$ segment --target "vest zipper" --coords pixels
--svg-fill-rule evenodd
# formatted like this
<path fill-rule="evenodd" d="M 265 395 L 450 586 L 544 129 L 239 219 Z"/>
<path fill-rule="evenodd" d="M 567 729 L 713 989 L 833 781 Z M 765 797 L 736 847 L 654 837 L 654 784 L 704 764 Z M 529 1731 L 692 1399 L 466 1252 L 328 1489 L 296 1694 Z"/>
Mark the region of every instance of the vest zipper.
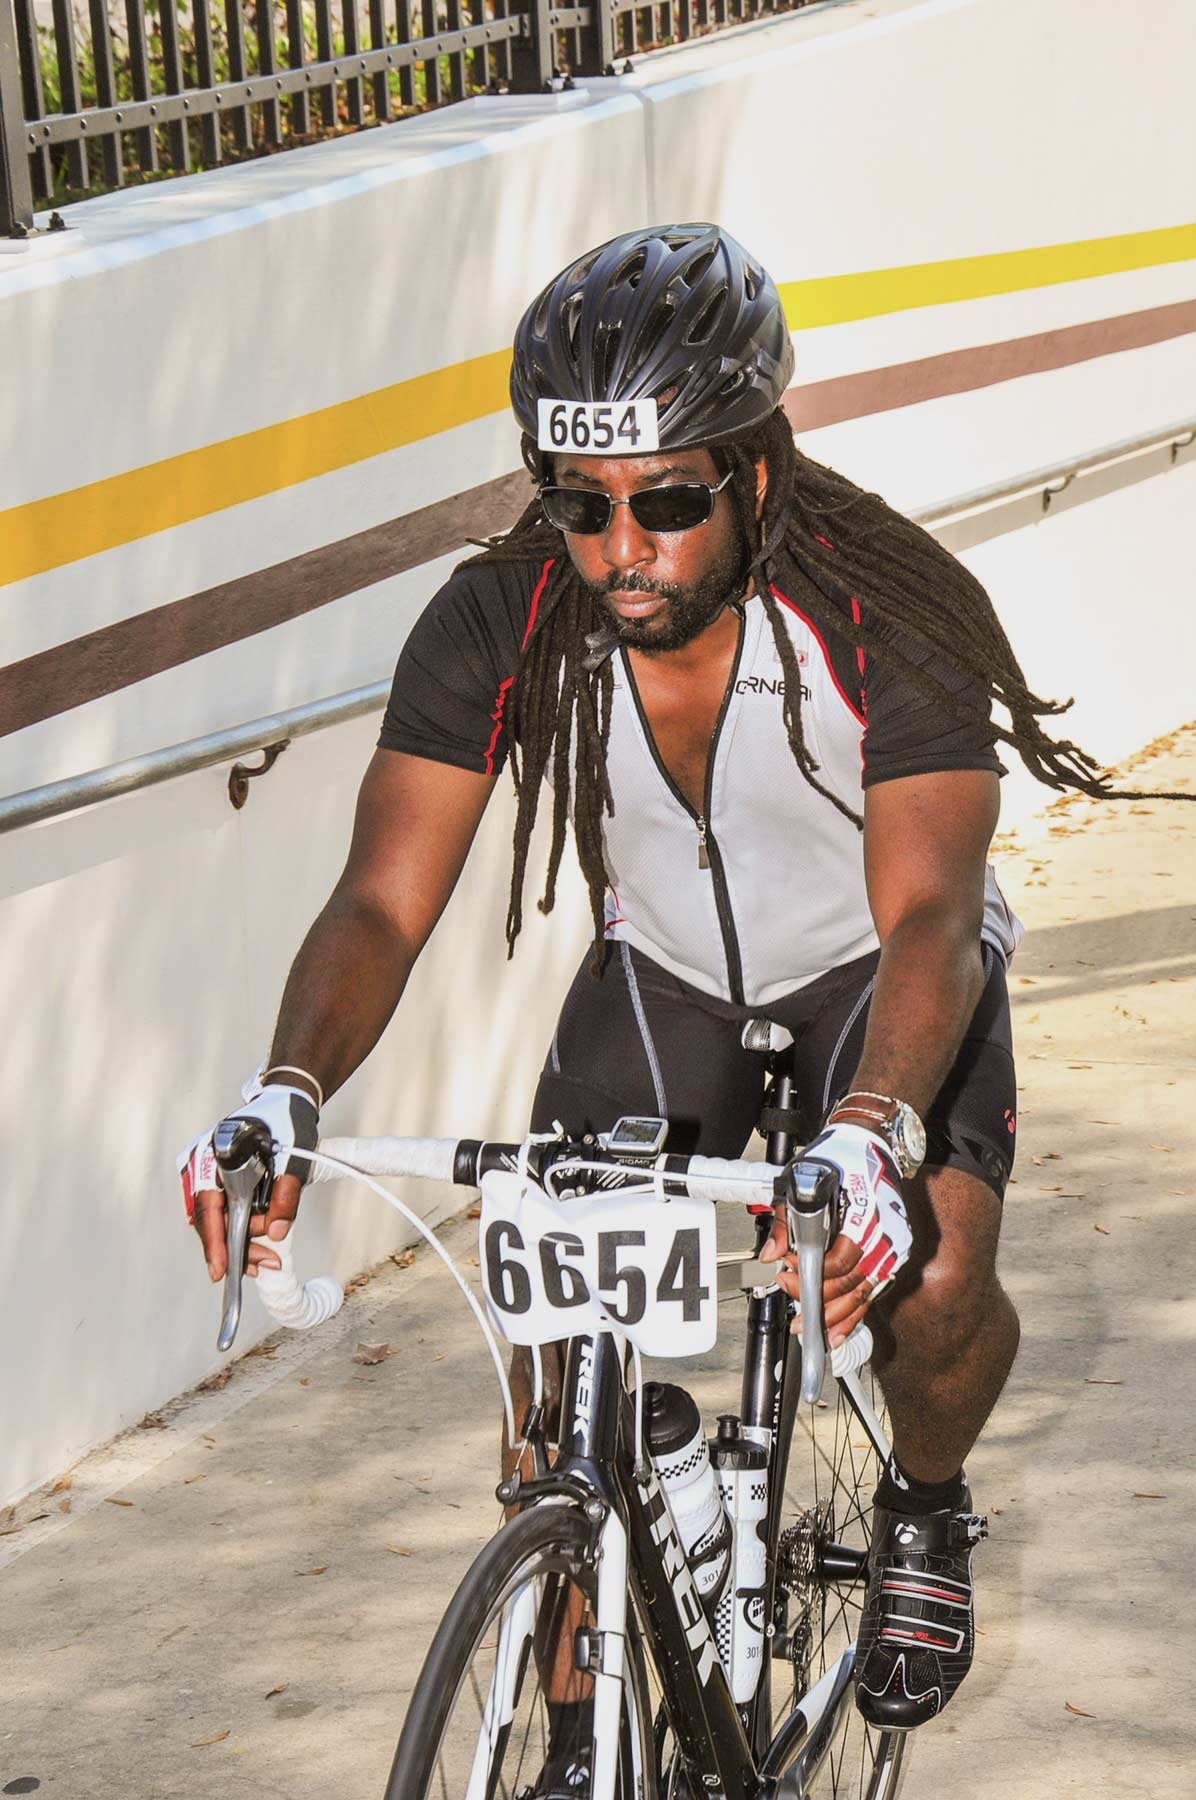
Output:
<path fill-rule="evenodd" d="M 719 739 L 739 671 L 746 632 L 745 620 L 740 616 L 738 641 L 734 661 L 712 735 L 707 765 L 703 810 L 700 814 L 677 786 L 660 756 L 650 724 L 646 716 L 629 658 L 624 649 L 621 654 L 631 693 L 653 760 L 671 792 L 694 820 L 698 830 L 698 868 L 710 872 L 727 967 L 729 992 L 733 1003 L 744 1005 L 741 952 L 727 885 L 725 871 L 718 845 L 708 826 L 714 769 Z"/>

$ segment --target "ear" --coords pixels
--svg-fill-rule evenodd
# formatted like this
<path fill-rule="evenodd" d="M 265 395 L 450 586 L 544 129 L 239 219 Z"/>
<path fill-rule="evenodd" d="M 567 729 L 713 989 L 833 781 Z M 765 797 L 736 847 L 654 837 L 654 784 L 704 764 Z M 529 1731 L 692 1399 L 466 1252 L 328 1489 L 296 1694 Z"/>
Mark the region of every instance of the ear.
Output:
<path fill-rule="evenodd" d="M 769 481 L 766 458 L 762 457 L 756 463 L 756 520 L 762 520 Z"/>

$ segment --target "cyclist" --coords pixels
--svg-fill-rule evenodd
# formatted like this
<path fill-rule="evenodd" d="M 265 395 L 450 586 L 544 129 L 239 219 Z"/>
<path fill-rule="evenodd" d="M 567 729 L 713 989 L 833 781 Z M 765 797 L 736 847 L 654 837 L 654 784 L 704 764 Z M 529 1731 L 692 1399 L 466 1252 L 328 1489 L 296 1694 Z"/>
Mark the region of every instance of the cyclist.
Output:
<path fill-rule="evenodd" d="M 794 368 L 790 335 L 776 287 L 759 263 L 716 226 L 688 225 L 634 231 L 585 255 L 544 288 L 518 326 L 510 392 L 536 494 L 509 534 L 462 564 L 429 605 L 402 648 L 378 747 L 362 784 L 347 868 L 297 956 L 284 996 L 269 1065 L 244 1096 L 274 1129 L 278 1181 L 250 1269 L 270 1263 L 297 1210 L 302 1172 L 289 1147 L 314 1145 L 318 1108 L 372 1050 L 457 879 L 494 784 L 509 762 L 518 796 L 507 940 L 517 939 L 528 847 L 544 783 L 551 789 L 552 839 L 543 907 L 550 908 L 570 820 L 593 912 L 594 944 L 566 996 L 533 1106 L 533 1129 L 603 1130 L 627 1112 L 667 1117 L 671 1147 L 737 1156 L 759 1118 L 764 1062 L 740 1044 L 744 1020 L 763 1015 L 791 1030 L 803 1132 L 842 1173 L 847 1219 L 826 1263 L 825 1307 L 832 1343 L 871 1313 L 895 1449 L 877 1490 L 856 1704 L 878 1726 L 907 1729 L 939 1712 L 967 1673 L 973 1652 L 970 1498 L 962 1466 L 1003 1385 L 1017 1349 L 1019 1322 L 995 1272 L 1001 1204 L 1015 1149 L 1016 1096 L 1004 968 L 1019 934 L 985 861 L 998 812 L 999 738 L 1050 786 L 1111 793 L 1086 753 L 1047 735 L 1038 720 L 1059 709 L 1033 695 L 978 581 L 927 533 L 797 449 L 782 404 Z M 186 1160 L 185 1182 L 213 1281 L 225 1273 L 224 1221 L 204 1137 Z M 780 1224 L 766 1249 L 796 1293 Z M 570 1792 L 565 1766 L 541 1779 L 541 1795 Z"/>

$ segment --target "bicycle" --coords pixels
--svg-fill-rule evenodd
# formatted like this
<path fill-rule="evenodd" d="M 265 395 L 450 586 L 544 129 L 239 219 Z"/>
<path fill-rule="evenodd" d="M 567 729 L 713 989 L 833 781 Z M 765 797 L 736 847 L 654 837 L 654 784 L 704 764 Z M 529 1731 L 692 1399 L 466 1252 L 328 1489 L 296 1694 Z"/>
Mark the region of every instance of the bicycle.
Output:
<path fill-rule="evenodd" d="M 788 1079 L 774 1057 L 766 1163 L 666 1154 L 664 1120 L 625 1120 L 603 1139 L 530 1138 L 522 1144 L 400 1138 L 323 1140 L 311 1158 L 313 1180 L 356 1174 L 408 1217 L 447 1262 L 444 1250 L 417 1217 L 371 1176 L 427 1176 L 482 1189 L 481 1264 L 490 1313 L 511 1341 L 532 1342 L 548 1321 L 568 1341 L 557 1455 L 550 1457 L 540 1384 L 517 1443 L 516 1473 L 497 1486 L 508 1516 L 450 1601 L 412 1695 L 386 1789 L 386 1800 L 531 1800 L 550 1747 L 549 1706 L 563 1679 L 586 1699 L 587 1741 L 577 1747 L 578 1800 L 895 1800 L 902 1779 L 906 1735 L 869 1728 L 853 1706 L 855 1631 L 866 1574 L 871 1486 L 890 1449 L 867 1367 L 872 1342 L 866 1325 L 830 1355 L 820 1321 L 791 1336 L 796 1306 L 775 1283 L 775 1267 L 714 1250 L 713 1203 L 730 1200 L 755 1206 L 757 1255 L 778 1202 L 785 1204 L 804 1295 L 821 1295 L 823 1254 L 837 1227 L 837 1171 L 816 1159 L 791 1161 Z M 750 1698 L 738 1702 L 645 1438 L 641 1352 L 660 1354 L 663 1318 L 673 1355 L 708 1347 L 719 1287 L 730 1284 L 749 1296 L 739 1432 L 765 1452 L 764 1585 L 731 1597 L 757 1620 L 763 1667 Z M 251 1218 L 267 1204 L 271 1147 L 263 1129 L 225 1121 L 214 1138 L 229 1208 L 229 1264 L 220 1347 L 231 1345 L 240 1311 L 240 1281 Z M 258 1285 L 269 1308 L 285 1323 L 309 1323 L 331 1310 L 328 1293 L 300 1291 L 288 1269 Z M 517 1442 L 512 1405 L 497 1344 L 472 1294 L 454 1271 L 486 1333 L 502 1386 L 510 1444 Z M 796 1428 L 806 1447 L 809 1485 L 791 1499 L 790 1444 Z M 829 1364 L 834 1397 L 820 1402 Z"/>

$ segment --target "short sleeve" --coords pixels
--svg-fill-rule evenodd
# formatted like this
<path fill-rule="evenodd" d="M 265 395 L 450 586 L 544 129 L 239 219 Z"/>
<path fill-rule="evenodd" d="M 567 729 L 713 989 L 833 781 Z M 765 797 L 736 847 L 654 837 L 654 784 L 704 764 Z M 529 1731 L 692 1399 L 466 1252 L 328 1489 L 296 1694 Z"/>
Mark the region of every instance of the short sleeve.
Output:
<path fill-rule="evenodd" d="M 863 744 L 863 786 L 923 773 L 973 769 L 1006 772 L 995 751 L 996 736 L 990 721 L 990 707 L 984 691 L 947 661 L 896 628 L 887 626 L 874 628 L 895 651 L 947 691 L 974 717 L 963 717 L 923 689 L 906 674 L 883 658 L 871 654 L 864 660 L 863 687 L 867 724 Z"/>
<path fill-rule="evenodd" d="M 400 654 L 378 742 L 380 748 L 399 751 L 484 774 L 497 774 L 506 761 L 505 715 L 509 694 L 518 671 L 522 648 L 548 570 L 531 563 L 492 563 L 461 567 L 432 599 L 409 634 Z"/>

